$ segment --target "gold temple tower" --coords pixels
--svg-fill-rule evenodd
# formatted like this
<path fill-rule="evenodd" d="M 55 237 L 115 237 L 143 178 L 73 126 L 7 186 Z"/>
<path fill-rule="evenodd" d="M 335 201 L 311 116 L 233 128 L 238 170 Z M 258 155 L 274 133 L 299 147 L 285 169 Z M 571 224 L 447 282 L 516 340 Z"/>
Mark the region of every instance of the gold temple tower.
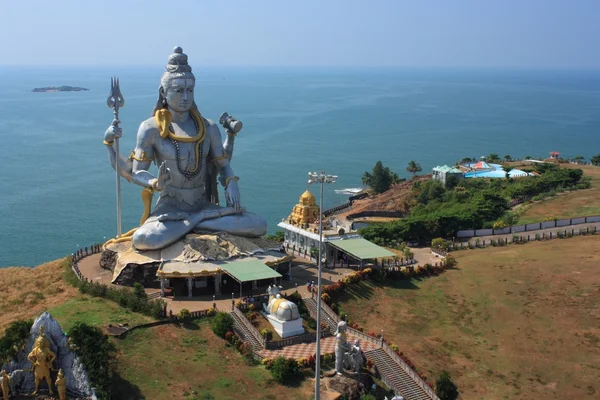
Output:
<path fill-rule="evenodd" d="M 318 222 L 320 209 L 316 202 L 315 196 L 307 189 L 299 198 L 299 203 L 294 206 L 292 212 L 288 218 L 288 222 L 293 225 L 302 227 Z"/>

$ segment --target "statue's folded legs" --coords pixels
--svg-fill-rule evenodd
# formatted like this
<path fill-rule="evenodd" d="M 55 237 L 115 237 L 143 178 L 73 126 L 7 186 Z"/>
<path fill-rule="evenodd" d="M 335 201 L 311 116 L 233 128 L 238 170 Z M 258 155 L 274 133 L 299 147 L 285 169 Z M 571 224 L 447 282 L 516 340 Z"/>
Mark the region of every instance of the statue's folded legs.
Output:
<path fill-rule="evenodd" d="M 248 237 L 257 237 L 265 235 L 267 231 L 267 223 L 263 218 L 253 213 L 246 212 L 237 214 L 232 208 L 224 208 L 212 205 L 211 209 L 194 214 L 179 212 L 166 218 L 178 218 L 174 220 L 161 220 L 161 215 L 150 217 L 133 235 L 133 246 L 138 250 L 158 250 L 176 242 L 188 233 L 219 232 L 226 232 L 233 235 Z"/>

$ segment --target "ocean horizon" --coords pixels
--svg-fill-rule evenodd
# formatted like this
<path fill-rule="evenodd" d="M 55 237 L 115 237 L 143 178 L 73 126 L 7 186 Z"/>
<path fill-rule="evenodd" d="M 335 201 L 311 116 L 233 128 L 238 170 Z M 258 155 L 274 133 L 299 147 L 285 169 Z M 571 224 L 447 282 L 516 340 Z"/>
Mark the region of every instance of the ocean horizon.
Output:
<path fill-rule="evenodd" d="M 464 157 L 478 157 L 492 153 L 517 157 L 547 157 L 550 151 L 559 151 L 565 159 L 579 155 L 589 158 L 600 152 L 600 70 L 387 68 L 261 67 L 196 67 L 196 102 L 203 116 L 215 120 L 225 111 L 244 122 L 244 128 L 237 137 L 232 166 L 239 178 L 242 206 L 266 218 L 273 233 L 277 223 L 287 216 L 307 185 L 307 171 L 323 171 L 340 176 L 337 184 L 325 186 L 325 208 L 340 204 L 361 187 L 361 176 L 379 160 L 403 177 L 410 177 L 405 168 L 410 159 L 419 162 L 427 174 L 436 165 L 452 164 Z M 134 145 L 138 124 L 149 117 L 157 96 L 162 67 L 49 67 L 0 67 L 0 128 L 3 189 L 0 193 L 0 243 L 0 266 L 33 266 L 65 256 L 82 247 L 108 239 L 116 234 L 115 175 L 102 142 L 104 132 L 112 120 L 112 111 L 106 105 L 111 76 L 119 76 L 126 105 L 120 112 L 123 130 L 121 154 L 128 154 Z M 123 231 L 137 227 L 141 213 L 140 187 L 122 180 Z M 35 87 L 66 85 L 86 87 L 90 92 L 31 93 Z"/>

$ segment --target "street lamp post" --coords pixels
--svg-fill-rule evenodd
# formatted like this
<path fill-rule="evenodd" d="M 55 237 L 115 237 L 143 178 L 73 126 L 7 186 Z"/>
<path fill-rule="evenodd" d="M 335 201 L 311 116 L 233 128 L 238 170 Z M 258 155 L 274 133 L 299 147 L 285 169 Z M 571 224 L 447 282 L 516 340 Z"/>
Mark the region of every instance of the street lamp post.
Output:
<path fill-rule="evenodd" d="M 323 239 L 322 234 L 323 220 L 322 222 L 323 212 L 323 192 L 325 183 L 335 183 L 337 180 L 337 176 L 333 175 L 326 175 L 323 170 L 320 174 L 308 172 L 309 177 L 308 184 L 320 183 L 320 201 L 319 224 L 319 248 L 318 271 L 318 278 L 317 285 L 318 289 L 317 294 L 317 331 L 315 377 L 315 400 L 320 400 L 320 352 L 321 330 L 321 285 L 322 263 Z"/>

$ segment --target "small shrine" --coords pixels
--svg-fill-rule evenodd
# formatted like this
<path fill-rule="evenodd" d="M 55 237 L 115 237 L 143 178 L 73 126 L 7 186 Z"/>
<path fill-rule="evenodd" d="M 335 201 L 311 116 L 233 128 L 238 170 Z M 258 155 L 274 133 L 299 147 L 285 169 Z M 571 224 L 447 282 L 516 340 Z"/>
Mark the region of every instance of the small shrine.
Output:
<path fill-rule="evenodd" d="M 299 198 L 299 203 L 294 206 L 292 212 L 288 218 L 288 222 L 292 225 L 302 227 L 308 227 L 309 224 L 318 223 L 320 209 L 316 202 L 315 196 L 307 189 Z"/>
<path fill-rule="evenodd" d="M 268 305 L 264 303 L 262 312 L 278 334 L 283 338 L 298 335 L 305 333 L 303 326 L 303 320 L 299 313 L 298 306 L 294 303 L 281 297 L 280 290 L 282 288 L 274 285 L 268 287 L 269 300 Z"/>

